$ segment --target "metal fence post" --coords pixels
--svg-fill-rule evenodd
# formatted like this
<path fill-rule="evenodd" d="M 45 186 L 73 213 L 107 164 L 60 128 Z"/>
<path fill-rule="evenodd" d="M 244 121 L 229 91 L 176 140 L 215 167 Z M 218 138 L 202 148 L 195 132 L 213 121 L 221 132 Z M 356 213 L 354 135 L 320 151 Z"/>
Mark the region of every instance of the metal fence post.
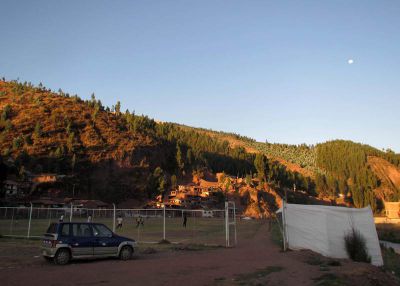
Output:
<path fill-rule="evenodd" d="M 115 232 L 115 227 L 116 213 L 116 207 L 114 203 L 113 204 L 113 232 Z"/>
<path fill-rule="evenodd" d="M 282 226 L 283 232 L 283 250 L 286 251 L 287 249 L 286 231 L 286 217 L 285 212 L 286 206 L 286 202 L 284 199 L 282 202 L 282 220 L 283 228 Z"/>
<path fill-rule="evenodd" d="M 163 205 L 163 240 L 166 240 L 166 212 L 165 205 Z"/>
<path fill-rule="evenodd" d="M 233 208 L 234 224 L 234 229 L 235 233 L 234 237 L 235 241 L 235 247 L 237 244 L 237 235 L 236 220 L 236 209 L 234 201 L 233 204 Z"/>
<path fill-rule="evenodd" d="M 226 247 L 229 247 L 229 214 L 228 201 L 226 201 L 225 204 L 225 226 L 226 242 Z"/>
<path fill-rule="evenodd" d="M 14 234 L 13 233 L 14 218 L 14 216 L 15 208 L 12 208 L 12 214 L 10 228 L 10 235 Z"/>
<path fill-rule="evenodd" d="M 28 230 L 27 237 L 29 240 L 30 236 L 31 222 L 33 207 L 33 205 L 30 201 L 30 212 L 29 217 Z"/>
<path fill-rule="evenodd" d="M 73 214 L 73 203 L 71 202 L 70 214 L 70 218 L 69 221 L 72 222 Z"/>

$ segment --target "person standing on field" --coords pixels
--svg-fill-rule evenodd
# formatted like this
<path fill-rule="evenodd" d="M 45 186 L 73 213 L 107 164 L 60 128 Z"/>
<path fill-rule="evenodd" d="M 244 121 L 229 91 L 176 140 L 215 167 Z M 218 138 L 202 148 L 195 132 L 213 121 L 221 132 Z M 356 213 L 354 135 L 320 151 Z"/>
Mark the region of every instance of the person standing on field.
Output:
<path fill-rule="evenodd" d="M 122 229 L 122 225 L 123 219 L 121 215 L 119 215 L 117 219 L 117 229 Z"/>
<path fill-rule="evenodd" d="M 188 213 L 184 212 L 183 217 L 183 227 L 186 228 L 187 222 L 187 214 Z"/>
<path fill-rule="evenodd" d="M 64 220 L 64 215 L 61 215 L 59 219 L 59 222 L 63 222 Z"/>
<path fill-rule="evenodd" d="M 140 226 L 144 226 L 144 221 L 142 217 L 140 215 L 136 220 L 136 224 L 137 222 L 136 227 L 137 228 Z"/>
<path fill-rule="evenodd" d="M 90 214 L 87 219 L 88 224 L 89 223 L 92 222 L 92 217 Z"/>

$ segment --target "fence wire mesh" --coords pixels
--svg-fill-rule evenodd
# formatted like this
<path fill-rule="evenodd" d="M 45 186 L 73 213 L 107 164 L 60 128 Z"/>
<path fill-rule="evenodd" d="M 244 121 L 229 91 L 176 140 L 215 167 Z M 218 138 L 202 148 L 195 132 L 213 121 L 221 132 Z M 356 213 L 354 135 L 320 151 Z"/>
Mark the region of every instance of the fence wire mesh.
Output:
<path fill-rule="evenodd" d="M 5 236 L 18 237 L 37 238 L 42 237 L 51 223 L 60 221 L 61 219 L 65 222 L 90 222 L 103 223 L 118 234 L 132 238 L 139 242 L 150 243 L 154 243 L 159 242 L 164 239 L 176 243 L 226 245 L 226 221 L 234 222 L 234 212 L 223 210 L 210 210 L 206 211 L 202 210 L 170 209 L 102 209 L 70 208 L 1 207 L 0 208 L 0 235 Z M 228 227 L 230 231 L 230 245 L 232 245 L 234 232 L 233 225 L 230 223 Z M 122 221 L 122 226 L 118 225 L 118 221 Z M 226 220 L 226 214 L 228 214 L 228 220 Z"/>

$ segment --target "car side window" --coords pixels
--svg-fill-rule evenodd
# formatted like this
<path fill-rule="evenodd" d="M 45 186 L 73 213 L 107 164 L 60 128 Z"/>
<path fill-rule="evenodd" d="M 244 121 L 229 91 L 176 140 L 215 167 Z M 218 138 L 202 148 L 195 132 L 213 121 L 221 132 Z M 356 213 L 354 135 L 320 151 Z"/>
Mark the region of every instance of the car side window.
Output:
<path fill-rule="evenodd" d="M 70 234 L 70 228 L 69 224 L 63 224 L 61 230 L 61 236 L 69 236 Z"/>
<path fill-rule="evenodd" d="M 108 228 L 103 225 L 93 225 L 93 228 L 94 236 L 101 237 L 112 237 L 112 232 Z"/>
<path fill-rule="evenodd" d="M 72 228 L 72 232 L 74 237 L 90 237 L 92 236 L 92 232 L 91 228 L 89 224 L 73 224 Z"/>

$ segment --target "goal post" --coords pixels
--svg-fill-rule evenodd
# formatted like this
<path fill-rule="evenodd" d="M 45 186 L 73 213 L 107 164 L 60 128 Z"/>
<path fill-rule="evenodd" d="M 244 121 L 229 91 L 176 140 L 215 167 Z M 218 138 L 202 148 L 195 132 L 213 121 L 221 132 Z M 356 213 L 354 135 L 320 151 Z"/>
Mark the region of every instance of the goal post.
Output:
<path fill-rule="evenodd" d="M 232 201 L 226 201 L 225 204 L 225 235 L 226 247 L 236 246 L 237 242 L 236 218 L 236 212 L 235 203 Z M 231 233 L 231 226 L 233 229 L 233 233 Z M 231 242 L 231 238 L 233 238 L 233 245 Z"/>

